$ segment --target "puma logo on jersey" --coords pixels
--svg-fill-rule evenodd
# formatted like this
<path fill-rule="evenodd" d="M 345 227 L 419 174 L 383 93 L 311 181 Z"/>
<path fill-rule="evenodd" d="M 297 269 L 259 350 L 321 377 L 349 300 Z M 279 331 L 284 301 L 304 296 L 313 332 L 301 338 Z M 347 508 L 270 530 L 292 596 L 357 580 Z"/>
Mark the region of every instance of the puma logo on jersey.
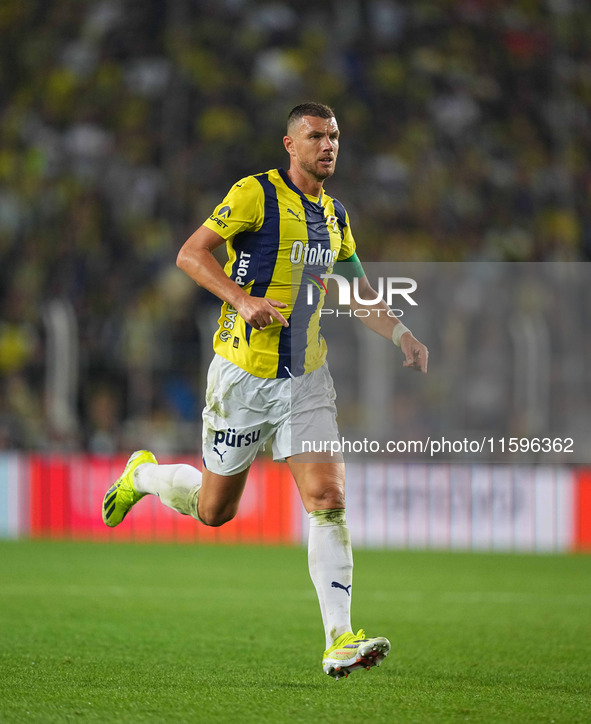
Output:
<path fill-rule="evenodd" d="M 216 446 L 213 446 L 213 451 L 217 454 L 219 455 L 221 463 L 223 463 L 223 457 L 227 452 L 227 450 L 226 450 L 222 452 L 219 451 Z"/>
<path fill-rule="evenodd" d="M 287 213 L 289 213 L 296 217 L 298 221 L 301 221 L 300 216 L 300 214 L 301 212 L 296 213 L 296 212 L 289 208 L 287 209 Z"/>

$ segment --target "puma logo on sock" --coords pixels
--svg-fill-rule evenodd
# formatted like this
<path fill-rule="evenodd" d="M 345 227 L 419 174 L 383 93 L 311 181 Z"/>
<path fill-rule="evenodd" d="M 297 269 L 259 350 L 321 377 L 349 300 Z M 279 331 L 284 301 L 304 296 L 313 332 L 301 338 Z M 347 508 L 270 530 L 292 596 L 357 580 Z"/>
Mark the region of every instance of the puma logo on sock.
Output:
<path fill-rule="evenodd" d="M 346 587 L 339 583 L 335 581 L 331 582 L 331 587 L 338 588 L 345 590 L 349 597 L 350 595 L 350 590 L 352 586 L 352 584 Z"/>

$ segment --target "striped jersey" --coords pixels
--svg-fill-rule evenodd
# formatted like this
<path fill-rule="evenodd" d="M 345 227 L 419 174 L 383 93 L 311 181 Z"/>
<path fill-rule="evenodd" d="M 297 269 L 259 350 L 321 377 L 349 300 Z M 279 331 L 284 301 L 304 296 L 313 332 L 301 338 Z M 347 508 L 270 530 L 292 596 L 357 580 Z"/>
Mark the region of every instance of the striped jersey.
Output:
<path fill-rule="evenodd" d="M 284 328 L 276 319 L 263 330 L 257 330 L 243 320 L 231 305 L 224 301 L 213 341 L 214 351 L 251 374 L 262 378 L 281 378 L 306 374 L 320 367 L 326 359 L 326 344 L 320 332 L 320 311 L 324 303 L 325 287 L 319 275 L 331 272 L 335 262 L 349 259 L 355 255 L 355 244 L 350 228 L 348 215 L 340 202 L 322 191 L 320 198 L 306 195 L 293 184 L 282 168 L 244 178 L 235 184 L 204 225 L 226 239 L 228 258 L 224 272 L 252 296 L 265 297 L 284 302 L 288 307 L 279 309 L 290 325 Z"/>

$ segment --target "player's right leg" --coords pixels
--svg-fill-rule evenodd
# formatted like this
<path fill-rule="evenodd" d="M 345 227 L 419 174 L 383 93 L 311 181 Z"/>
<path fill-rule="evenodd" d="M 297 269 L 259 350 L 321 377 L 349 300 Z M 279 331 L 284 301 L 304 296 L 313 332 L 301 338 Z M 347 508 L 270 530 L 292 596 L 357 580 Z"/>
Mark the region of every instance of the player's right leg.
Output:
<path fill-rule="evenodd" d="M 132 454 L 121 477 L 110 487 L 105 496 L 103 504 L 103 521 L 110 527 L 114 527 L 120 523 L 135 504 L 147 494 L 156 495 L 163 504 L 184 515 L 190 515 L 206 525 L 219 526 L 232 519 L 237 512 L 248 474 L 249 467 L 233 475 L 224 476 L 205 469 L 203 473 L 196 468 L 187 464 L 177 464 L 159 465 L 151 452 L 143 450 Z"/>
<path fill-rule="evenodd" d="M 182 514 L 191 516 L 208 526 L 220 526 L 234 518 L 237 513 L 246 482 L 250 466 L 237 473 L 225 476 L 204 468 L 202 472 L 196 468 L 187 464 L 157 465 L 140 465 L 136 474 L 136 490 L 157 495 L 162 503 Z"/>
<path fill-rule="evenodd" d="M 209 526 L 221 526 L 236 515 L 251 464 L 259 448 L 273 431 L 266 408 L 252 409 L 252 400 L 256 399 L 259 386 L 272 385 L 276 380 L 260 380 L 216 355 L 209 369 L 205 408 L 203 412 L 203 472 L 188 464 L 159 465 L 150 451 L 138 451 L 131 456 L 122 475 L 106 493 L 103 508 L 103 520 L 111 527 L 118 525 L 133 506 L 146 494 L 157 495 L 162 503 L 182 514 L 192 516 Z"/>
<path fill-rule="evenodd" d="M 102 512 L 103 522 L 110 527 L 114 527 L 120 524 L 134 505 L 146 494 L 137 488 L 134 483 L 134 476 L 138 467 L 146 463 L 152 465 L 157 464 L 156 457 L 148 450 L 138 450 L 131 455 L 127 462 L 123 473 L 107 491 L 103 499 Z"/>

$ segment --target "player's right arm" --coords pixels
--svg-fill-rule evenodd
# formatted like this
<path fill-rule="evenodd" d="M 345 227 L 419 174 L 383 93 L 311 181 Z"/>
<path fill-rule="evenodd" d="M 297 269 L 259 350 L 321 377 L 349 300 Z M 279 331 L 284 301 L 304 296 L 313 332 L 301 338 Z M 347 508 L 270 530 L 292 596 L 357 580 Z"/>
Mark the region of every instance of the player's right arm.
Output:
<path fill-rule="evenodd" d="M 287 321 L 277 309 L 288 305 L 276 300 L 251 296 L 226 275 L 222 267 L 213 255 L 215 249 L 225 243 L 225 239 L 207 226 L 203 225 L 192 234 L 179 251 L 176 265 L 198 284 L 233 306 L 241 317 L 256 330 L 264 329 L 275 318 L 285 327 L 289 326 Z"/>

